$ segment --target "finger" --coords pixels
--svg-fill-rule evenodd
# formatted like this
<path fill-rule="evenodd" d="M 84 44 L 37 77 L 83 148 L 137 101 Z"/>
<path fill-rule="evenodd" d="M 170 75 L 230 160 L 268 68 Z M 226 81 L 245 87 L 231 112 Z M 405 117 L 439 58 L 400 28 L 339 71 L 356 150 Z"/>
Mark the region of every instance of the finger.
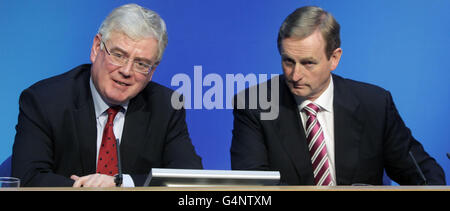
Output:
<path fill-rule="evenodd" d="M 74 182 L 73 187 L 77 187 L 78 188 L 83 186 L 85 179 L 85 177 L 79 177 L 75 180 L 75 184 Z"/>
<path fill-rule="evenodd" d="M 81 187 L 81 185 L 79 181 L 77 180 L 76 180 L 73 185 L 72 187 L 77 188 Z"/>
<path fill-rule="evenodd" d="M 75 181 L 79 179 L 80 177 L 76 175 L 72 175 L 70 178 L 73 180 L 75 180 Z"/>
<path fill-rule="evenodd" d="M 79 185 L 80 187 L 79 182 L 78 183 L 76 182 L 80 179 L 78 178 L 81 178 L 76 175 L 72 175 L 70 178 L 75 181 L 73 185 L 73 187 L 79 187 Z"/>
<path fill-rule="evenodd" d="M 86 187 L 87 180 L 88 181 L 89 181 L 93 175 L 92 174 L 90 175 L 85 176 L 81 177 L 78 177 L 78 178 L 74 184 L 73 187 Z"/>

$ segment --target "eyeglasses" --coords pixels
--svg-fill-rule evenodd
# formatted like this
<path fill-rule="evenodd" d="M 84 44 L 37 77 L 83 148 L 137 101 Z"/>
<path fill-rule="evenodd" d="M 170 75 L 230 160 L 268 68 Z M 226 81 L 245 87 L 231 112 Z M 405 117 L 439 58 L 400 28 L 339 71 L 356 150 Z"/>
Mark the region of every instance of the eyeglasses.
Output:
<path fill-rule="evenodd" d="M 109 55 L 110 61 L 113 65 L 120 66 L 124 66 L 128 63 L 129 59 L 124 53 L 120 52 L 110 52 L 106 46 L 106 45 L 102 40 L 102 43 L 107 54 Z M 149 74 L 149 72 L 153 67 L 154 66 L 139 60 L 134 60 L 133 63 L 132 69 L 137 72 L 144 74 Z"/>

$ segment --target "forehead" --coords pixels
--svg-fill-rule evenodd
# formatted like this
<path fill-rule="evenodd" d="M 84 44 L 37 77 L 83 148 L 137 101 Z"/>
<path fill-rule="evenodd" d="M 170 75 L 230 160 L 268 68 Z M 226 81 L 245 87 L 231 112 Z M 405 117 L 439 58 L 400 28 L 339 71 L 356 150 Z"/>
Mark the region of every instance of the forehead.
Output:
<path fill-rule="evenodd" d="M 315 31 L 314 33 L 305 38 L 297 38 L 293 37 L 282 39 L 282 53 L 284 56 L 295 57 L 307 57 L 322 58 L 325 54 L 325 42 L 322 35 L 319 31 Z"/>
<path fill-rule="evenodd" d="M 137 39 L 139 40 L 132 39 L 125 34 L 120 32 L 112 32 L 109 37 L 109 39 L 107 42 L 112 46 L 108 48 L 115 49 L 119 49 L 126 52 L 131 55 L 132 54 L 136 54 L 135 56 L 143 57 L 151 59 L 156 56 L 158 49 L 158 43 L 156 39 L 151 37 L 147 38 Z"/>

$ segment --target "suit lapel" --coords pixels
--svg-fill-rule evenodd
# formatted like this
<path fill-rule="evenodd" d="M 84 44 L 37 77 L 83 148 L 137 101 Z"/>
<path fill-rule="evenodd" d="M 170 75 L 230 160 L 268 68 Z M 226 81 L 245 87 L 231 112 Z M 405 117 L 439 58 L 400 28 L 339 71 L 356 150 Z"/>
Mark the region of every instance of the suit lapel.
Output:
<path fill-rule="evenodd" d="M 74 102 L 75 108 L 72 112 L 73 112 L 75 131 L 75 140 L 79 140 L 80 154 L 82 166 L 82 174 L 85 175 L 94 173 L 96 169 L 96 147 L 97 132 L 95 115 L 95 111 L 91 94 L 89 82 L 90 74 L 90 70 L 83 70 L 86 71 L 81 77 L 80 82 L 78 87 L 74 87 L 75 90 L 79 90 L 78 95 L 74 98 Z"/>
<path fill-rule="evenodd" d="M 286 86 L 284 77 L 280 77 L 280 103 L 279 118 L 275 122 L 275 127 L 277 130 L 283 147 L 295 167 L 295 169 L 300 178 L 300 183 L 314 184 L 312 165 L 310 161 L 308 148 L 306 142 L 306 136 L 301 121 L 299 112 L 290 90 Z"/>
<path fill-rule="evenodd" d="M 333 104 L 334 108 L 334 119 L 335 141 L 335 164 L 337 184 L 352 184 L 352 179 L 356 170 L 358 161 L 360 142 L 363 126 L 362 116 L 360 107 L 360 103 L 356 97 L 350 94 L 353 93 L 345 86 L 345 82 L 340 76 L 333 75 L 334 89 L 334 100 Z"/>

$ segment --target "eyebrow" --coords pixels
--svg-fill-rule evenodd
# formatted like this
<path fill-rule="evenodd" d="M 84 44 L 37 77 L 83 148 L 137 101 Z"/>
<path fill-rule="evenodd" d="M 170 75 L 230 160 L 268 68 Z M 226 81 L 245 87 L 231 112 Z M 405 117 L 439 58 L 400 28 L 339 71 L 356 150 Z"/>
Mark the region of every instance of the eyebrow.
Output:
<path fill-rule="evenodd" d="M 306 61 L 311 61 L 317 63 L 318 61 L 318 60 L 312 57 L 305 57 L 307 58 L 303 58 L 299 60 L 303 62 Z"/>
<path fill-rule="evenodd" d="M 301 63 L 302 62 L 307 61 L 311 61 L 316 63 L 319 61 L 316 58 L 312 57 L 307 57 L 303 58 L 300 58 Z M 283 59 L 288 59 L 294 61 L 296 60 L 294 59 L 288 55 L 286 54 L 281 54 L 282 59 L 285 60 Z"/>
<path fill-rule="evenodd" d="M 282 54 L 281 56 L 282 60 L 288 60 L 295 61 L 293 58 L 286 54 Z"/>
<path fill-rule="evenodd" d="M 119 51 L 127 57 L 129 57 L 129 53 L 123 49 L 122 49 L 119 47 L 115 46 L 110 49 L 111 53 L 113 51 Z M 152 64 L 152 60 L 146 58 L 140 57 L 136 57 L 135 56 L 134 61 L 140 61 L 150 64 Z"/>
<path fill-rule="evenodd" d="M 127 56 L 129 56 L 128 52 L 124 50 L 119 47 L 115 46 L 114 46 L 109 50 L 112 51 L 119 51 L 123 54 Z"/>

